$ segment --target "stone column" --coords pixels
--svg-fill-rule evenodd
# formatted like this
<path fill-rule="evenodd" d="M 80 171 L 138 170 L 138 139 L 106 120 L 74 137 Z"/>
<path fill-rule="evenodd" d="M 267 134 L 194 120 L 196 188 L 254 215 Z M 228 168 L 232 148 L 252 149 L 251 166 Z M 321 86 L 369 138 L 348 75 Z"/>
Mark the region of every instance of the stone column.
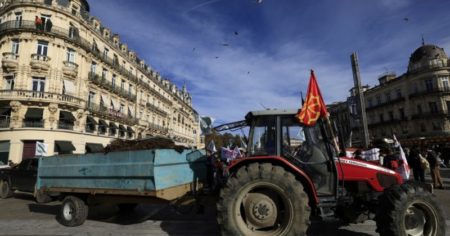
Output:
<path fill-rule="evenodd" d="M 50 129 L 57 129 L 59 119 L 58 114 L 58 104 L 52 103 L 46 108 L 48 108 L 46 112 L 43 114 L 45 122 L 44 127 Z"/>
<path fill-rule="evenodd" d="M 25 116 L 26 108 L 18 101 L 12 101 L 10 102 L 11 112 L 11 120 L 10 127 L 13 128 L 21 128 L 22 126 L 23 120 Z"/>

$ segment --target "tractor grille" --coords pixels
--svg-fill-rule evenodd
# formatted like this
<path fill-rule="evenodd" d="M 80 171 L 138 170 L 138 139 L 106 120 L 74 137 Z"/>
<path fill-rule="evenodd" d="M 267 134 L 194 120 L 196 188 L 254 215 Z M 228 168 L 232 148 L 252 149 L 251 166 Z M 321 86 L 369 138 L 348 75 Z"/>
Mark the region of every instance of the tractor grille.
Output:
<path fill-rule="evenodd" d="M 391 186 L 397 183 L 397 181 L 396 177 L 393 176 L 380 173 L 376 173 L 377 179 L 382 187 L 386 188 Z"/>

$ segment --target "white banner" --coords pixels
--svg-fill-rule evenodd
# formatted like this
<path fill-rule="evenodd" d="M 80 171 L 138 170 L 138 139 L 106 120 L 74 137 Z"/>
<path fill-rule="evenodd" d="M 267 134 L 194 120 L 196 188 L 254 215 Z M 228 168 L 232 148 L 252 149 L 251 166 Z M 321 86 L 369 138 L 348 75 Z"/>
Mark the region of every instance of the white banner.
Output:
<path fill-rule="evenodd" d="M 37 141 L 36 143 L 36 147 L 35 156 L 47 156 L 48 146 L 48 144 L 41 142 Z"/>

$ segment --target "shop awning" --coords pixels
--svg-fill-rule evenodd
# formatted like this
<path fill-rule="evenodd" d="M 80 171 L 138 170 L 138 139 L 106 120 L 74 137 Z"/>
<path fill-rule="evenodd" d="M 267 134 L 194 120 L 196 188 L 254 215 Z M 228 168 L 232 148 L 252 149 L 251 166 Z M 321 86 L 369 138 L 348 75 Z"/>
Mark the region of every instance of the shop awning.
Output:
<path fill-rule="evenodd" d="M 73 81 L 67 80 L 63 80 L 64 85 L 65 93 L 70 95 L 74 95 L 76 90 L 75 83 L 74 85 Z"/>
<path fill-rule="evenodd" d="M 127 130 L 129 133 L 134 133 L 134 130 L 130 127 L 128 125 Z"/>
<path fill-rule="evenodd" d="M 88 153 L 104 152 L 103 151 L 104 149 L 102 144 L 94 143 L 86 143 L 86 147 L 85 145 L 86 151 Z"/>
<path fill-rule="evenodd" d="M 62 119 L 68 121 L 74 121 L 76 120 L 72 113 L 68 111 L 60 111 L 60 119 Z"/>
<path fill-rule="evenodd" d="M 39 108 L 28 108 L 26 114 L 25 113 L 25 118 L 36 119 L 42 119 L 43 115 L 43 109 Z"/>
<path fill-rule="evenodd" d="M 125 132 L 127 131 L 123 125 L 119 125 L 119 130 Z"/>
<path fill-rule="evenodd" d="M 107 125 L 106 121 L 100 119 L 99 122 L 99 126 L 102 126 L 106 128 L 107 126 L 108 128 L 108 123 Z"/>
<path fill-rule="evenodd" d="M 115 129 L 117 129 L 118 128 L 116 124 L 114 122 L 110 122 L 109 124 L 110 128 Z"/>
<path fill-rule="evenodd" d="M 9 153 L 10 147 L 10 141 L 1 141 L 0 144 L 0 153 L 4 152 Z"/>
<path fill-rule="evenodd" d="M 71 141 L 55 141 L 55 151 L 61 154 L 65 154 L 70 153 L 75 150 L 75 148 Z"/>
<path fill-rule="evenodd" d="M 104 103 L 106 107 L 107 106 L 109 105 L 108 101 L 109 103 L 109 99 L 107 95 L 101 94 L 101 98 L 103 102 L 103 105 Z"/>
<path fill-rule="evenodd" d="M 87 120 L 86 118 L 87 124 L 97 125 L 98 124 L 96 120 L 91 116 L 87 116 Z"/>
<path fill-rule="evenodd" d="M 114 109 L 113 107 L 113 109 L 117 111 L 118 110 L 120 109 L 120 103 L 115 99 L 111 99 L 111 100 L 113 104 Z"/>

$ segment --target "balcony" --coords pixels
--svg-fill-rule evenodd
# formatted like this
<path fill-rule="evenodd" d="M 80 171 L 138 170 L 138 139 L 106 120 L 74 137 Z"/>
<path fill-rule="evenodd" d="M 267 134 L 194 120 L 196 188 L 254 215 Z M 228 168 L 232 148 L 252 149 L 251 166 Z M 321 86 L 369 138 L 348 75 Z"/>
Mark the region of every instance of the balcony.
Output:
<path fill-rule="evenodd" d="M 8 118 L 1 118 L 0 121 L 0 128 L 9 128 L 10 126 L 10 119 Z"/>
<path fill-rule="evenodd" d="M 427 89 L 414 92 L 409 95 L 409 99 L 414 98 L 422 97 L 430 95 L 438 95 L 438 96 L 442 95 L 446 95 L 450 94 L 450 88 L 443 88 L 435 87 L 433 88 Z"/>
<path fill-rule="evenodd" d="M 122 97 L 132 102 L 136 102 L 136 95 L 134 95 L 119 87 L 115 85 L 114 85 L 105 78 L 96 74 L 93 72 L 89 72 L 88 77 L 88 79 L 96 85 Z"/>
<path fill-rule="evenodd" d="M 396 104 L 405 101 L 405 97 L 402 96 L 392 100 L 386 101 L 382 103 L 366 107 L 366 111 L 372 110 L 383 107 Z"/>
<path fill-rule="evenodd" d="M 146 103 L 146 107 L 150 110 L 164 117 L 167 117 L 168 114 L 165 111 L 150 103 Z"/>
<path fill-rule="evenodd" d="M 20 56 L 14 53 L 5 52 L 5 53 L 1 54 L 3 55 L 2 60 L 2 67 L 7 71 L 13 71 L 17 70 L 18 66 L 18 57 Z"/>
<path fill-rule="evenodd" d="M 50 102 L 69 105 L 69 106 L 82 107 L 84 100 L 69 95 L 54 93 L 44 92 L 29 90 L 0 90 L 0 101 L 5 100 L 18 100 L 25 101 L 42 102 L 46 102 L 50 103 Z"/>
<path fill-rule="evenodd" d="M 148 124 L 147 129 L 148 129 L 153 132 L 159 132 L 163 134 L 167 134 L 168 132 L 168 128 L 158 125 L 154 124 Z"/>
<path fill-rule="evenodd" d="M 63 122 L 64 121 L 59 121 L 58 124 L 58 129 L 71 130 L 75 129 L 74 128 L 74 127 L 73 123 Z"/>
<path fill-rule="evenodd" d="M 62 69 L 63 74 L 71 78 L 76 78 L 78 74 L 78 64 L 77 64 L 73 62 L 68 61 L 64 61 L 63 63 L 64 65 Z"/>
<path fill-rule="evenodd" d="M 419 113 L 412 115 L 411 119 L 413 120 L 422 119 L 441 118 L 450 115 L 444 111 L 440 110 L 442 111 L 436 111 L 430 112 L 432 111 Z"/>
<path fill-rule="evenodd" d="M 36 54 L 32 54 L 31 57 L 31 62 L 30 64 L 32 69 L 37 71 L 40 72 L 46 72 L 49 70 L 50 66 L 49 60 L 50 62 L 51 58 L 45 55 Z"/>
<path fill-rule="evenodd" d="M 130 117 L 120 112 L 109 109 L 107 107 L 93 103 L 91 103 L 87 105 L 86 109 L 98 116 L 110 120 L 116 121 L 125 124 L 130 125 L 134 125 L 138 123 L 138 119 Z"/>
<path fill-rule="evenodd" d="M 44 127 L 44 123 L 43 120 L 24 120 L 22 124 L 22 127 L 29 128 L 42 128 Z"/>

